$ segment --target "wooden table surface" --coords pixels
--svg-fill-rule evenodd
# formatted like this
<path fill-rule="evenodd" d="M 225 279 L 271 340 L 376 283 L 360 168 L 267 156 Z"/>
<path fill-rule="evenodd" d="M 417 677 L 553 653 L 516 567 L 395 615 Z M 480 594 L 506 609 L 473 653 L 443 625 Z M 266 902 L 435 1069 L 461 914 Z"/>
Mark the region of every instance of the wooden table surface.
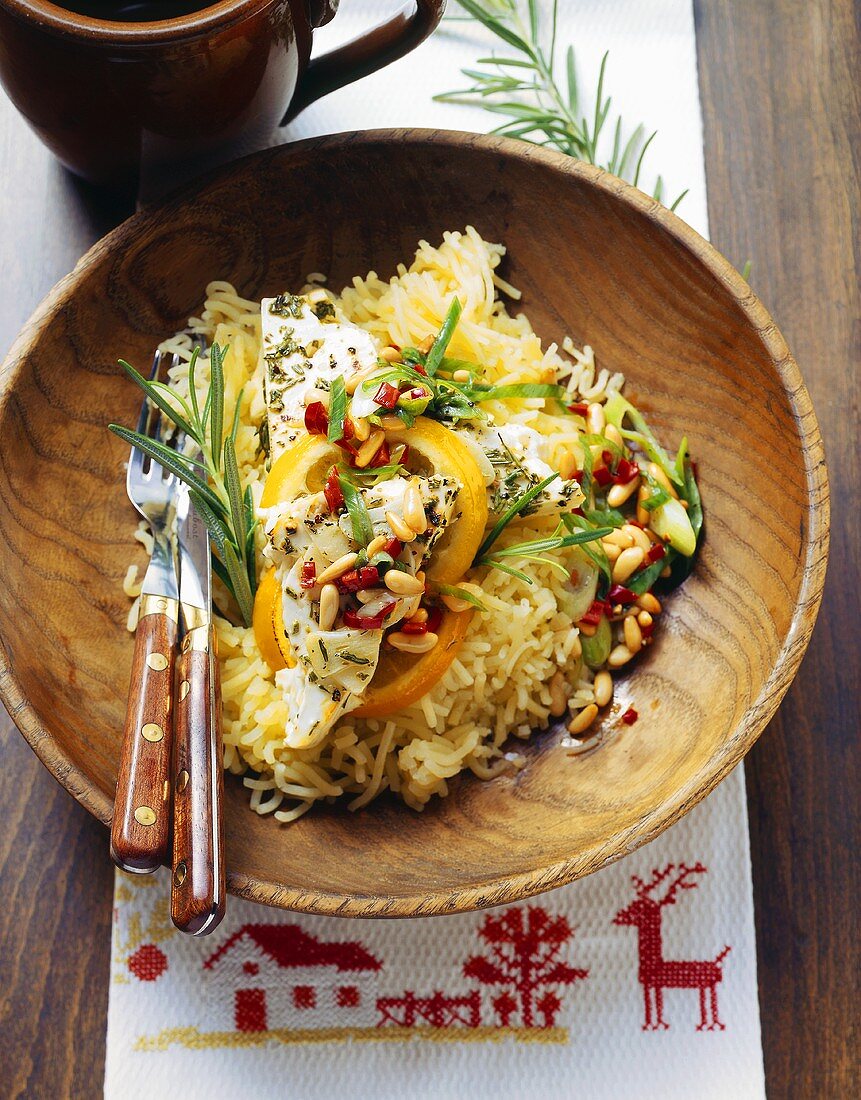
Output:
<path fill-rule="evenodd" d="M 733 262 L 753 261 L 752 285 L 772 312 L 794 352 L 812 395 L 828 453 L 833 505 L 831 563 L 820 620 L 798 678 L 746 765 L 755 896 L 762 1029 L 768 1097 L 847 1097 L 856 1093 L 861 1066 L 857 1028 L 861 953 L 858 919 L 859 785 L 859 551 L 857 511 L 859 482 L 858 412 L 861 353 L 859 219 L 861 124 L 861 37 L 852 0 L 695 0 L 712 240 Z M 0 1090 L 1 1097 L 95 1097 L 103 1083 L 113 869 L 107 857 L 107 833 L 54 782 L 0 710 L 0 802 L 7 822 L 0 835 L 3 904 L 0 908 Z M 122 200 L 107 201 L 60 170 L 0 94 L 0 348 L 4 352 L 38 301 L 88 246 L 129 212 Z"/>

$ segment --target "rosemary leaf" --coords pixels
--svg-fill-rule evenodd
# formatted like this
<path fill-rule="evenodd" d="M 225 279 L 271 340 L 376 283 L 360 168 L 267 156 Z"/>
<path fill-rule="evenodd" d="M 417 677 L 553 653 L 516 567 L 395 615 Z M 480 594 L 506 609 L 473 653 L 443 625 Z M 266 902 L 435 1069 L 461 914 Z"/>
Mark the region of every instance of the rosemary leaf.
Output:
<path fill-rule="evenodd" d="M 242 491 L 233 439 L 229 436 L 224 440 L 223 455 L 223 464 L 227 493 L 230 506 L 230 513 L 235 542 L 238 550 L 240 559 L 244 562 L 245 558 L 246 538 L 241 536 L 246 532 L 246 518 L 243 500 Z"/>
<path fill-rule="evenodd" d="M 253 617 L 253 596 L 251 591 L 247 572 L 240 562 L 234 545 L 230 542 L 225 542 L 223 549 L 224 553 L 223 562 L 232 583 L 232 589 L 246 626 L 251 626 Z"/>
<path fill-rule="evenodd" d="M 218 344 L 213 344 L 210 350 L 210 393 L 211 399 L 210 406 L 210 447 L 214 473 L 218 473 L 220 469 L 220 457 L 222 449 L 225 387 L 223 368 L 225 354 Z"/>

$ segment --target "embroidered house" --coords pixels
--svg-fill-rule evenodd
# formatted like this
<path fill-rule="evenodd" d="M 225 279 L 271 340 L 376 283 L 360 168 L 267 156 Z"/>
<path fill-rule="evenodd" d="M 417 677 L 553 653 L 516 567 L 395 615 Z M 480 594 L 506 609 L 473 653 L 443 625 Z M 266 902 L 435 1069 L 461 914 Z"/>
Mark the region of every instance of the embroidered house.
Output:
<path fill-rule="evenodd" d="M 222 1002 L 226 1013 L 229 1005 L 230 1019 L 223 1021 L 228 1029 L 253 1032 L 284 1028 L 312 1028 L 324 1026 L 373 1026 L 376 1021 L 376 977 L 383 965 L 357 941 L 323 942 L 297 925 L 245 924 L 205 961 L 204 968 L 217 977 L 220 988 L 232 991 L 232 1000 Z"/>

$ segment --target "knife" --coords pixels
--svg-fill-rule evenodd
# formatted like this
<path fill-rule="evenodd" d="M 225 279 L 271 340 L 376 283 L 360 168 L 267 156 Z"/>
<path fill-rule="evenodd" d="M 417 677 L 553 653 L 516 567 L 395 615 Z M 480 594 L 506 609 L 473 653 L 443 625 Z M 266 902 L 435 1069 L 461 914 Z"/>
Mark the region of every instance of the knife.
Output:
<path fill-rule="evenodd" d="M 222 810 L 223 790 L 221 699 L 211 601 L 211 564 L 209 535 L 184 486 L 177 499 L 180 618 L 184 632 L 176 667 L 176 696 L 174 719 L 174 789 L 171 918 L 178 929 L 192 935 L 207 935 L 218 925 L 224 915 L 226 891 Z"/>

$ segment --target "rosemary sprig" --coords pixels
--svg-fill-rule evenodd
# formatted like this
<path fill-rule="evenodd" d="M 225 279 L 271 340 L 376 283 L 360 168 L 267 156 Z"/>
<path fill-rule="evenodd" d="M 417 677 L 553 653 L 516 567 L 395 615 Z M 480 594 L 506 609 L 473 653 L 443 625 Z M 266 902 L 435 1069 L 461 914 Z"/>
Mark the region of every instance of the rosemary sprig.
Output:
<path fill-rule="evenodd" d="M 108 429 L 171 471 L 189 487 L 191 499 L 210 534 L 214 549 L 213 570 L 233 594 L 246 627 L 251 625 L 256 581 L 254 534 L 257 524 L 249 485 L 242 489 L 235 449 L 242 392 L 237 399 L 229 432 L 224 433 L 224 360 L 227 350 L 214 343 L 210 350 L 210 384 L 201 410 L 195 387 L 195 370 L 199 357 L 199 349 L 195 348 L 189 367 L 189 400 L 168 384 L 148 380 L 126 361 L 120 360 L 120 365 L 127 375 L 188 439 L 195 443 L 202 457 L 195 459 L 161 442 L 117 424 L 110 424 Z"/>
<path fill-rule="evenodd" d="M 538 0 L 459 0 L 460 7 L 520 55 L 481 57 L 476 64 L 486 67 L 461 70 L 472 83 L 468 88 L 437 94 L 436 101 L 478 106 L 491 113 L 504 116 L 507 120 L 490 132 L 553 148 L 592 164 L 596 164 L 638 186 L 646 152 L 655 136 L 655 131 L 648 136 L 640 123 L 626 136 L 621 115 L 614 117 L 612 153 L 601 164 L 598 146 L 610 118 L 612 99 L 604 90 L 608 53 L 602 57 L 593 109 L 587 111 L 581 97 L 573 46 L 566 48 L 563 77 L 556 70 L 557 0 L 553 0 L 548 43 L 542 41 Z M 664 182 L 659 175 L 652 194 L 659 201 L 663 201 Z M 688 191 L 681 192 L 669 207 L 674 211 Z"/>

